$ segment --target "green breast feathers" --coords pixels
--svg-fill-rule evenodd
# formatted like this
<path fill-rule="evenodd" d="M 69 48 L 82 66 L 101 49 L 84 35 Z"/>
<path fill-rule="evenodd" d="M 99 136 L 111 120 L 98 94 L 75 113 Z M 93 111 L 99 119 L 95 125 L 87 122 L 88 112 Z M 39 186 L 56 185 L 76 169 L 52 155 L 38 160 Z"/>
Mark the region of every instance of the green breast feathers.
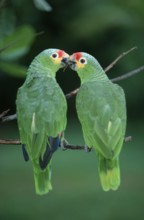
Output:
<path fill-rule="evenodd" d="M 82 125 L 83 132 L 86 143 L 89 147 L 97 147 L 97 151 L 100 151 L 103 155 L 109 157 L 107 158 L 112 158 L 113 156 L 117 156 L 121 148 L 124 137 L 126 125 L 125 97 L 122 89 L 117 85 L 113 84 L 109 81 L 105 82 L 94 81 L 92 82 L 88 82 L 83 84 L 80 89 L 77 96 L 76 102 L 76 106 L 79 119 Z M 99 146 L 104 146 L 100 148 Z"/>

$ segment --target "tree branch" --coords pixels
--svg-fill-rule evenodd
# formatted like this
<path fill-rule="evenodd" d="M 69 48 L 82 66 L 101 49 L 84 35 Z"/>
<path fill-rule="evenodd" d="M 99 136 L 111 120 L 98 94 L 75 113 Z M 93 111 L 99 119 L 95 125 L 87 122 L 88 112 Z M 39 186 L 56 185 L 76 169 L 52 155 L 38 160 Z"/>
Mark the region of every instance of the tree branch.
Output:
<path fill-rule="evenodd" d="M 11 139 L 7 140 L 0 139 L 0 145 L 21 145 L 21 144 L 20 140 L 9 140 Z"/>
<path fill-rule="evenodd" d="M 115 78 L 111 79 L 112 82 L 118 82 L 127 78 L 129 78 L 143 71 L 144 70 L 144 66 L 142 66 L 140 67 L 125 74 Z"/>
<path fill-rule="evenodd" d="M 142 66 L 138 68 L 121 76 L 111 79 L 112 82 L 117 82 L 133 76 L 144 70 L 144 66 Z M 66 140 L 65 141 L 63 144 L 63 148 L 64 150 L 68 149 L 75 150 L 84 150 L 88 152 L 89 152 L 94 148 L 92 148 L 85 146 L 74 145 L 68 144 Z M 126 55 L 128 54 L 137 48 L 138 47 L 134 47 L 129 50 L 125 52 L 124 52 L 117 57 L 107 68 L 106 66 L 105 72 L 107 72 L 121 59 Z M 9 109 L 0 114 L 0 121 L 3 122 L 11 121 L 17 118 L 16 114 L 11 115 L 7 116 L 5 116 L 9 111 Z M 0 145 L 21 145 L 21 144 L 20 140 L 5 140 L 0 139 Z M 78 93 L 79 88 L 76 89 L 65 95 L 66 99 L 68 99 L 72 97 Z M 128 142 L 132 140 L 132 137 L 130 136 L 126 137 L 125 136 L 124 143 Z M 1 53 L 3 49 L 1 49 L 0 51 Z"/>
<path fill-rule="evenodd" d="M 142 66 L 125 74 L 115 78 L 111 79 L 112 82 L 117 82 L 127 79 L 125 78 L 129 78 L 143 71 L 144 71 L 144 66 Z M 9 109 L 5 111 L 0 114 L 0 121 L 2 122 L 6 122 L 11 121 L 17 119 L 17 118 L 16 114 L 5 116 L 9 111 Z M 77 89 L 76 89 L 65 95 L 66 99 L 69 99 L 75 95 L 76 95 L 79 89 L 78 87 Z"/>
<path fill-rule="evenodd" d="M 111 79 L 112 82 L 118 82 L 127 78 L 129 78 L 143 71 L 144 70 L 144 66 L 142 66 L 125 74 L 115 78 Z M 66 97 L 66 99 L 68 99 L 76 95 L 79 90 L 79 88 L 76 89 L 65 95 Z"/>
<path fill-rule="evenodd" d="M 116 63 L 131 52 L 136 49 L 138 48 L 136 47 L 134 47 L 130 49 L 129 50 L 124 52 L 117 57 L 114 61 L 105 68 L 105 72 L 107 72 L 116 65 Z M 112 82 L 117 82 L 130 77 L 142 71 L 143 70 L 143 66 L 139 68 L 125 74 L 119 77 L 117 77 L 113 79 L 112 78 Z M 68 99 L 76 95 L 79 90 L 79 88 L 76 89 L 65 95 L 67 99 Z"/>
<path fill-rule="evenodd" d="M 65 140 L 64 142 L 64 147 L 63 145 L 62 149 L 67 150 L 67 149 L 74 150 L 83 150 L 87 152 L 89 152 L 94 148 L 92 148 L 85 146 L 74 145 L 68 144 Z M 4 140 L 0 139 L 0 145 L 21 145 L 21 144 L 20 140 Z M 125 136 L 124 143 L 130 142 L 132 139 L 132 137 L 130 136 L 126 137 Z"/>
<path fill-rule="evenodd" d="M 105 72 L 107 72 L 112 68 L 113 68 L 114 65 L 117 65 L 115 64 L 125 56 L 127 55 L 134 50 L 138 48 L 136 47 L 134 47 L 130 49 L 129 50 L 124 52 L 117 57 L 114 61 L 105 68 Z"/>
<path fill-rule="evenodd" d="M 2 117 L 1 121 L 4 122 L 11 121 L 17 119 L 17 115 L 15 114 L 11 115 L 3 117 Z"/>
<path fill-rule="evenodd" d="M 10 110 L 11 109 L 8 109 L 6 110 L 0 114 L 0 122 L 4 122 L 11 121 L 17 118 L 16 114 L 5 116 Z"/>
<path fill-rule="evenodd" d="M 79 88 L 76 89 L 65 95 L 66 99 L 70 99 L 72 96 L 76 95 L 79 90 Z"/>
<path fill-rule="evenodd" d="M 70 149 L 71 150 L 83 150 L 87 152 L 89 152 L 94 148 L 87 147 L 89 146 L 85 146 L 75 145 L 74 145 L 69 144 L 65 145 L 63 149 L 66 150 Z"/>
<path fill-rule="evenodd" d="M 9 109 L 6 110 L 0 114 L 0 120 L 2 120 L 5 115 L 11 110 Z"/>

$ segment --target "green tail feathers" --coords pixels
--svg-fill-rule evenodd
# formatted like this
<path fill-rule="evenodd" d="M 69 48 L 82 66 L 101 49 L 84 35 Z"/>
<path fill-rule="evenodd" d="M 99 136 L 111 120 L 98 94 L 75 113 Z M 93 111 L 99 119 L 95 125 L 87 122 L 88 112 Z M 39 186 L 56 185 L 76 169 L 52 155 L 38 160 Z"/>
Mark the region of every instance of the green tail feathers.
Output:
<path fill-rule="evenodd" d="M 39 168 L 33 167 L 34 173 L 34 178 L 35 186 L 36 194 L 41 195 L 47 194 L 51 189 L 52 191 L 51 178 L 51 172 L 49 167 L 49 165 L 46 169 L 42 170 Z"/>
<path fill-rule="evenodd" d="M 104 157 L 99 156 L 99 172 L 101 184 L 104 191 L 115 190 L 117 190 L 120 184 L 120 175 L 119 162 L 118 158 L 112 160 L 103 158 Z"/>

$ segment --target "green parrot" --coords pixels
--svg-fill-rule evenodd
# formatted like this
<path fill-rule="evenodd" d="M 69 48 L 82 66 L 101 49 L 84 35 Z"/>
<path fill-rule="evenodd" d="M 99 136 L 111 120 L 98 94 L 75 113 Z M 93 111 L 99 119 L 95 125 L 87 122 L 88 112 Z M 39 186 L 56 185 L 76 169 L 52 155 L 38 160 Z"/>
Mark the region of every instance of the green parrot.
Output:
<path fill-rule="evenodd" d="M 66 117 L 67 111 L 67 105 L 65 97 L 61 89 L 55 79 L 56 73 L 60 68 L 65 66 L 65 60 L 68 54 L 61 50 L 55 49 L 46 49 L 36 56 L 28 68 L 27 75 L 26 79 L 24 83 L 18 90 L 16 103 L 17 111 L 18 126 L 20 135 L 20 139 L 22 143 L 22 148 L 24 157 L 26 161 L 30 159 L 32 163 L 34 176 L 35 188 L 37 194 L 42 195 L 48 193 L 52 189 L 51 180 L 51 160 L 53 153 L 57 150 L 60 145 L 60 139 L 64 135 L 61 133 L 65 130 L 67 121 Z"/>
<path fill-rule="evenodd" d="M 82 128 L 84 138 L 86 145 L 95 149 L 98 159 L 98 167 L 100 179 L 101 184 L 104 191 L 117 190 L 120 184 L 119 154 L 120 154 L 125 136 L 126 124 L 126 108 L 125 95 L 123 89 L 119 86 L 111 82 L 98 62 L 94 57 L 86 53 L 82 52 L 77 52 L 70 56 L 68 61 L 67 61 L 71 68 L 76 71 L 81 81 L 81 86 L 78 92 L 76 99 L 76 108 L 77 112 Z"/>

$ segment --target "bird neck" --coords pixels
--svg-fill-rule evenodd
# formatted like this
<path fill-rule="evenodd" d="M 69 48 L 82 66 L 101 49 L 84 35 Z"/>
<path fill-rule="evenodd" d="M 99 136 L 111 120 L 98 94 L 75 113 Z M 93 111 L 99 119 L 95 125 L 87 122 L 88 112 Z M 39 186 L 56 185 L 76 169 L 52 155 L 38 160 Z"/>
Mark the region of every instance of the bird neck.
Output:
<path fill-rule="evenodd" d="M 56 71 L 52 69 L 54 68 L 51 67 L 51 65 L 48 65 L 48 61 L 42 60 L 41 61 L 40 57 L 36 57 L 33 61 L 29 67 L 28 72 L 29 73 L 34 74 L 36 76 L 44 76 L 48 77 L 55 78 L 56 74 Z"/>
<path fill-rule="evenodd" d="M 100 68 L 88 70 L 86 72 L 84 71 L 79 70 L 78 73 L 79 76 L 81 80 L 81 84 L 82 84 L 86 82 L 93 81 L 109 81 L 108 77 L 107 76 L 101 66 Z"/>

